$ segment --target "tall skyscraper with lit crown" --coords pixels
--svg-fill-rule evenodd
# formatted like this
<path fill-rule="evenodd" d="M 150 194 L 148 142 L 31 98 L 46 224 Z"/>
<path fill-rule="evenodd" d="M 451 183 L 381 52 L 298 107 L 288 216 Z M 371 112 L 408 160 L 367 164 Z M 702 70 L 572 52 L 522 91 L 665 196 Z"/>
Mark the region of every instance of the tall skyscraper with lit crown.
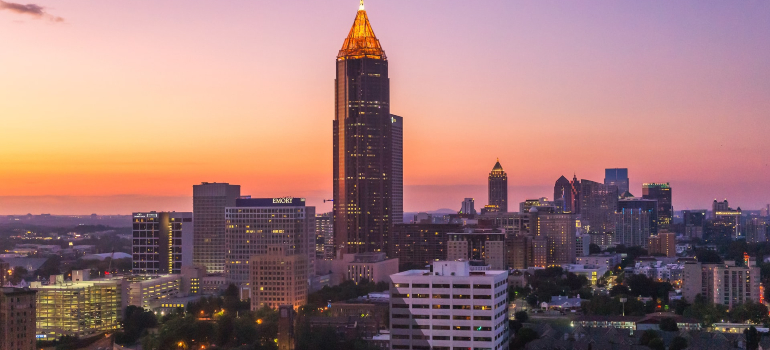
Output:
<path fill-rule="evenodd" d="M 488 195 L 489 205 L 494 205 L 498 207 L 500 212 L 508 212 L 507 199 L 508 195 L 507 180 L 507 175 L 500 164 L 499 159 L 498 159 L 489 175 L 488 184 Z"/>
<path fill-rule="evenodd" d="M 390 101 L 387 57 L 372 29 L 362 1 L 351 29 L 336 59 L 334 140 L 333 145 L 334 236 L 337 254 L 384 251 L 388 244 L 388 238 L 393 222 L 401 222 L 393 215 L 400 215 L 402 194 L 400 178 L 402 171 L 401 155 L 401 118 L 390 114 Z"/>

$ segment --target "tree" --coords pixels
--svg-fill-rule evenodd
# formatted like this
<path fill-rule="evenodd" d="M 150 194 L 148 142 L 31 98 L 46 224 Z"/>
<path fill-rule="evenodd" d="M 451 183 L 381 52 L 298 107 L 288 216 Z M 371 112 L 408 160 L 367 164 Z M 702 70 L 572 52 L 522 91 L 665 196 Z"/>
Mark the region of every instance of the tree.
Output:
<path fill-rule="evenodd" d="M 759 342 L 760 340 L 760 336 L 757 330 L 754 326 L 751 326 L 750 328 L 744 331 L 744 332 L 746 339 L 746 349 L 749 350 L 754 350 L 758 349 Z"/>
<path fill-rule="evenodd" d="M 157 320 L 155 314 L 140 307 L 130 305 L 124 310 L 123 325 L 122 331 L 116 334 L 116 342 L 120 344 L 133 344 L 141 337 L 146 329 L 157 327 Z"/>
<path fill-rule="evenodd" d="M 526 311 L 519 311 L 514 314 L 516 320 L 520 322 L 525 323 L 528 321 L 528 315 Z"/>
<path fill-rule="evenodd" d="M 614 285 L 610 291 L 610 296 L 626 295 L 630 295 L 630 291 L 628 287 L 624 285 Z"/>
<path fill-rule="evenodd" d="M 655 339 L 650 340 L 647 346 L 651 349 L 654 350 L 665 350 L 665 345 L 662 339 L 660 338 L 653 338 Z"/>
<path fill-rule="evenodd" d="M 660 338 L 657 332 L 653 330 L 645 330 L 640 338 L 640 345 L 648 346 L 650 342 L 654 339 Z"/>
<path fill-rule="evenodd" d="M 601 252 L 601 248 L 597 245 L 592 243 L 590 244 L 589 245 L 589 254 L 600 254 Z"/>
<path fill-rule="evenodd" d="M 668 331 L 675 332 L 679 330 L 676 322 L 673 318 L 669 317 L 668 317 L 661 319 L 659 326 L 660 330 L 663 331 Z"/>
<path fill-rule="evenodd" d="M 28 273 L 27 269 L 21 266 L 17 266 L 13 268 L 10 280 L 11 283 L 16 284 L 20 283 Z"/>
<path fill-rule="evenodd" d="M 732 322 L 737 322 L 742 323 L 748 321 L 750 321 L 756 324 L 761 324 L 770 321 L 768 317 L 768 310 L 765 305 L 751 301 L 746 302 L 746 303 L 735 306 L 730 313 L 730 318 Z"/>
<path fill-rule="evenodd" d="M 534 340 L 538 339 L 538 333 L 532 329 L 528 328 L 519 329 L 511 343 L 511 349 L 525 349 L 526 344 Z"/>
<path fill-rule="evenodd" d="M 669 350 L 683 350 L 687 349 L 688 345 L 688 343 L 686 339 L 682 337 L 678 336 L 673 338 L 671 343 L 669 347 Z"/>
<path fill-rule="evenodd" d="M 698 262 L 705 263 L 721 263 L 722 260 L 718 253 L 708 249 L 702 248 L 697 250 L 696 251 L 696 258 Z"/>

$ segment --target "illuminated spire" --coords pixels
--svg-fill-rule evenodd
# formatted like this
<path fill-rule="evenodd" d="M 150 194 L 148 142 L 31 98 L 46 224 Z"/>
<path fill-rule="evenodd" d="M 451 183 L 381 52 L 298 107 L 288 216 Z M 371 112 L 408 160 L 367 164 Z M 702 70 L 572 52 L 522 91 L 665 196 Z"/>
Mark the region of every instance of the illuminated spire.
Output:
<path fill-rule="evenodd" d="M 361 0 L 359 8 L 353 25 L 337 57 L 339 60 L 364 58 L 387 59 L 383 50 L 371 27 L 366 11 L 364 9 L 364 2 Z"/>
<path fill-rule="evenodd" d="M 497 161 L 493 168 L 492 172 L 502 172 L 503 170 L 503 169 L 499 162 L 499 158 L 497 158 Z"/>

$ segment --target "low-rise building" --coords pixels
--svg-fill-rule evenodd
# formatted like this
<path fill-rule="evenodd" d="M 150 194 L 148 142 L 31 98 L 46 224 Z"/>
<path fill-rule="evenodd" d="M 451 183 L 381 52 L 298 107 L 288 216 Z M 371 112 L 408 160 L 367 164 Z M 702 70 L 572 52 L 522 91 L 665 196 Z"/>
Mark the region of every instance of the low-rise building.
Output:
<path fill-rule="evenodd" d="M 753 258 L 749 258 L 744 266 L 737 266 L 733 260 L 718 264 L 706 264 L 698 262 L 689 262 L 684 264 L 682 283 L 682 295 L 685 300 L 692 303 L 696 295 L 701 294 L 711 303 L 724 305 L 730 308 L 748 301 L 759 302 L 761 297 L 760 288 L 760 269 Z"/>
<path fill-rule="evenodd" d="M 607 253 L 603 254 L 597 254 L 585 256 L 577 256 L 577 264 L 589 265 L 602 266 L 609 270 L 621 263 L 622 259 L 621 254 L 614 254 Z"/>
<path fill-rule="evenodd" d="M 337 285 L 346 280 L 350 280 L 358 283 L 365 279 L 372 282 L 389 282 L 389 276 L 399 271 L 399 259 L 387 259 L 385 253 L 379 252 L 373 252 L 369 253 L 345 254 L 342 259 L 317 261 L 317 272 L 331 271 L 331 285 Z"/>
<path fill-rule="evenodd" d="M 576 275 L 586 277 L 589 282 L 593 285 L 596 285 L 599 278 L 600 278 L 608 271 L 607 267 L 594 265 L 570 264 L 565 264 L 561 266 L 565 272 L 570 272 Z"/>
<path fill-rule="evenodd" d="M 124 282 L 125 294 L 126 298 L 123 307 L 131 305 L 144 308 L 146 310 L 152 310 L 152 302 L 160 300 L 167 300 L 184 296 L 181 290 L 182 280 L 181 275 L 162 275 L 158 276 L 136 275 L 134 276 L 126 276 Z"/>

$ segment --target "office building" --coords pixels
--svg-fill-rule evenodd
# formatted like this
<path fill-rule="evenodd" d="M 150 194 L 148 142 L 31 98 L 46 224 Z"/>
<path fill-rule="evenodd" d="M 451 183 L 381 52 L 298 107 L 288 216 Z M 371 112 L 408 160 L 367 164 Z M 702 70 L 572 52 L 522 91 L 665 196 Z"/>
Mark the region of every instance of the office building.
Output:
<path fill-rule="evenodd" d="M 574 211 L 573 202 L 573 196 L 572 185 L 566 177 L 562 176 L 556 181 L 554 188 L 554 200 L 561 200 L 562 206 L 561 211 L 566 213 L 570 213 Z"/>
<path fill-rule="evenodd" d="M 123 286 L 126 292 L 126 300 L 124 300 L 123 307 L 130 305 L 143 308 L 148 311 L 152 310 L 151 303 L 160 300 L 168 300 L 184 296 L 182 289 L 182 275 L 167 275 L 153 276 L 141 275 L 139 276 L 130 276 L 124 277 Z"/>
<path fill-rule="evenodd" d="M 501 166 L 498 159 L 489 175 L 488 182 L 488 204 L 495 206 L 499 209 L 500 212 L 508 212 L 508 198 L 507 175 Z"/>
<path fill-rule="evenodd" d="M 669 232 L 661 232 L 656 235 L 649 237 L 648 249 L 649 255 L 662 255 L 668 257 L 676 257 L 676 244 L 675 233 Z"/>
<path fill-rule="evenodd" d="M 644 183 L 642 188 L 643 194 L 642 199 L 650 199 L 657 200 L 658 208 L 657 212 L 658 218 L 658 224 L 657 231 L 668 229 L 672 223 L 673 217 L 672 197 L 671 188 L 669 183 Z"/>
<path fill-rule="evenodd" d="M 376 283 L 383 282 L 389 282 L 388 278 L 390 275 L 399 271 L 399 260 L 394 258 L 388 259 L 384 252 L 373 252 L 369 253 L 347 254 L 340 259 L 330 260 L 319 262 L 320 266 L 319 271 L 330 272 L 331 285 L 336 285 L 347 280 L 353 281 L 357 284 L 364 280 Z"/>
<path fill-rule="evenodd" d="M 506 265 L 505 269 L 526 269 L 529 265 L 531 259 L 532 237 L 524 235 L 509 235 L 505 240 L 505 250 Z"/>
<path fill-rule="evenodd" d="M 479 225 L 483 224 L 487 227 L 496 227 L 505 230 L 508 235 L 514 235 L 529 234 L 529 213 L 507 212 L 509 213 L 491 213 L 479 218 Z"/>
<path fill-rule="evenodd" d="M 392 173 L 391 177 L 393 182 L 391 194 L 392 198 L 392 224 L 398 224 L 403 223 L 403 142 L 403 118 L 397 115 L 391 114 L 391 130 L 392 150 L 393 154 L 392 159 Z"/>
<path fill-rule="evenodd" d="M 0 349 L 11 350 L 36 350 L 36 290 L 5 287 L 0 287 Z"/>
<path fill-rule="evenodd" d="M 321 214 L 316 214 L 315 223 L 316 247 L 315 245 L 316 253 L 316 260 L 331 259 L 335 258 L 334 251 L 334 243 L 333 220 L 333 212 Z"/>
<path fill-rule="evenodd" d="M 183 266 L 193 266 L 193 214 L 189 212 L 138 212 L 132 214 L 133 222 L 133 261 L 132 272 L 136 274 L 180 274 Z"/>
<path fill-rule="evenodd" d="M 684 228 L 685 229 L 684 236 L 692 238 L 699 238 L 699 239 L 703 237 L 704 229 L 706 222 L 706 210 L 684 210 L 682 212 Z"/>
<path fill-rule="evenodd" d="M 576 258 L 587 256 L 590 254 L 590 249 L 591 235 L 587 234 L 576 234 Z"/>
<path fill-rule="evenodd" d="M 578 217 L 574 214 L 558 214 L 540 213 L 534 208 L 530 210 L 531 220 L 532 235 L 541 238 L 545 238 L 547 242 L 546 266 L 566 264 L 571 264 L 575 262 L 576 254 L 576 241 Z M 542 257 L 536 257 L 537 260 L 542 261 Z"/>
<path fill-rule="evenodd" d="M 458 214 L 462 214 L 472 216 L 477 214 L 475 208 L 475 200 L 472 198 L 464 198 L 463 202 L 461 204 L 461 208 Z"/>
<path fill-rule="evenodd" d="M 544 236 L 536 236 L 532 237 L 530 241 L 531 245 L 529 249 L 529 254 L 528 267 L 539 267 L 544 268 L 553 265 L 553 260 L 551 252 L 549 248 L 553 246 L 553 244 L 549 244 L 549 239 Z"/>
<path fill-rule="evenodd" d="M 623 245 L 627 247 L 634 246 L 638 246 L 647 247 L 649 238 L 651 235 L 651 227 L 650 212 L 642 209 L 626 209 L 624 208 L 615 213 L 615 226 L 614 243 Z"/>
<path fill-rule="evenodd" d="M 732 210 L 729 205 L 728 199 L 724 199 L 724 201 L 718 201 L 715 198 L 712 204 L 712 218 L 715 218 L 717 212 L 728 211 Z"/>
<path fill-rule="evenodd" d="M 688 262 L 684 264 L 682 286 L 682 297 L 690 303 L 693 303 L 696 295 L 700 294 L 706 298 L 708 302 L 724 305 L 731 309 L 735 306 L 750 301 L 758 303 L 762 297 L 760 293 L 760 267 L 756 266 L 756 261 L 752 258 L 743 266 L 737 266 L 735 261 L 727 261 L 717 264 L 705 264 L 697 262 Z"/>
<path fill-rule="evenodd" d="M 617 211 L 621 212 L 625 209 L 641 210 L 648 213 L 648 219 L 649 221 L 648 226 L 651 234 L 657 234 L 658 230 L 658 204 L 656 200 L 652 199 L 646 199 L 638 197 L 626 197 L 618 200 L 618 206 Z"/>
<path fill-rule="evenodd" d="M 618 207 L 618 190 L 616 186 L 612 185 L 606 185 L 593 181 L 582 179 L 581 184 L 580 198 L 581 206 L 580 210 L 582 226 L 589 233 L 605 233 L 614 231 L 614 214 Z"/>
<path fill-rule="evenodd" d="M 490 349 L 499 350 L 508 348 L 509 334 L 507 315 L 508 301 L 507 281 L 508 271 L 492 270 L 471 272 L 468 261 L 435 261 L 430 270 L 411 270 L 392 275 L 391 294 L 391 317 L 390 321 L 391 349 Z"/>
<path fill-rule="evenodd" d="M 734 209 L 730 207 L 726 199 L 722 202 L 718 202 L 715 200 L 712 207 L 711 236 L 714 237 L 728 237 L 734 239 L 738 238 L 741 234 L 742 230 L 742 211 L 740 207 Z"/>
<path fill-rule="evenodd" d="M 390 114 L 390 98 L 387 57 L 373 31 L 366 12 L 362 5 L 356 15 L 355 21 L 336 58 L 334 139 L 333 144 L 333 195 L 335 243 L 339 257 L 346 253 L 383 252 L 388 244 L 389 235 L 394 218 L 394 199 L 401 202 L 403 193 L 394 193 L 400 185 L 401 169 L 394 171 L 393 167 L 402 165 L 402 160 L 393 158 L 401 156 L 402 149 L 394 150 L 394 134 L 402 135 L 402 119 Z M 395 123 L 397 130 L 393 130 Z"/>
<path fill-rule="evenodd" d="M 616 186 L 620 195 L 624 194 L 629 192 L 629 187 L 628 168 L 609 168 L 605 170 L 604 185 Z"/>
<path fill-rule="evenodd" d="M 442 260 L 446 260 L 447 254 L 446 250 L 447 234 L 451 232 L 457 232 L 462 230 L 462 225 L 456 224 L 444 224 L 418 223 L 416 224 L 399 224 L 394 226 L 391 236 L 390 245 L 388 252 L 389 257 L 398 259 L 401 266 L 421 267 L 426 266 L 435 261 Z"/>
<path fill-rule="evenodd" d="M 766 217 L 753 216 L 745 219 L 745 224 L 742 226 L 745 228 L 746 236 L 746 241 L 749 243 L 759 243 L 766 242 L 770 231 L 770 220 Z"/>
<path fill-rule="evenodd" d="M 272 244 L 265 247 L 265 252 L 258 255 L 251 255 L 249 264 L 245 265 L 250 269 L 249 283 L 251 294 L 250 302 L 252 311 L 265 307 L 275 309 L 283 305 L 291 305 L 295 310 L 307 303 L 308 287 L 308 260 L 306 254 L 295 254 L 295 249 L 283 244 Z"/>
<path fill-rule="evenodd" d="M 44 285 L 40 282 L 32 282 L 29 288 L 36 291 L 36 321 L 37 339 L 42 340 L 55 340 L 65 336 L 84 338 L 107 332 L 114 332 L 121 328 L 121 320 L 123 312 L 122 279 L 84 280 L 64 282 L 63 275 L 51 275 L 49 285 Z"/>
<path fill-rule="evenodd" d="M 305 257 L 304 263 L 309 267 L 309 271 L 314 271 L 314 264 L 316 255 L 315 244 L 315 207 L 307 206 L 304 198 L 283 197 L 285 198 L 241 198 L 237 199 L 234 207 L 227 207 L 225 213 L 226 227 L 225 234 L 226 256 L 226 275 L 228 283 L 244 285 L 249 283 L 249 262 L 252 256 L 268 254 L 268 245 L 281 245 L 286 255 L 301 255 Z"/>
<path fill-rule="evenodd" d="M 560 213 L 564 206 L 561 199 L 554 201 L 549 201 L 547 197 L 543 197 L 535 199 L 527 199 L 519 204 L 519 213 L 528 213 L 531 208 L 537 208 L 539 212 Z"/>
<path fill-rule="evenodd" d="M 505 255 L 505 233 L 499 230 L 485 229 L 467 229 L 463 232 L 453 232 L 448 234 L 447 247 L 447 261 L 462 260 L 482 260 L 494 270 L 501 270 L 505 269 L 506 262 Z"/>
<path fill-rule="evenodd" d="M 225 208 L 234 206 L 236 198 L 240 197 L 240 186 L 223 183 L 204 183 L 193 186 L 193 265 L 206 267 L 207 273 L 223 273 L 225 264 Z"/>

